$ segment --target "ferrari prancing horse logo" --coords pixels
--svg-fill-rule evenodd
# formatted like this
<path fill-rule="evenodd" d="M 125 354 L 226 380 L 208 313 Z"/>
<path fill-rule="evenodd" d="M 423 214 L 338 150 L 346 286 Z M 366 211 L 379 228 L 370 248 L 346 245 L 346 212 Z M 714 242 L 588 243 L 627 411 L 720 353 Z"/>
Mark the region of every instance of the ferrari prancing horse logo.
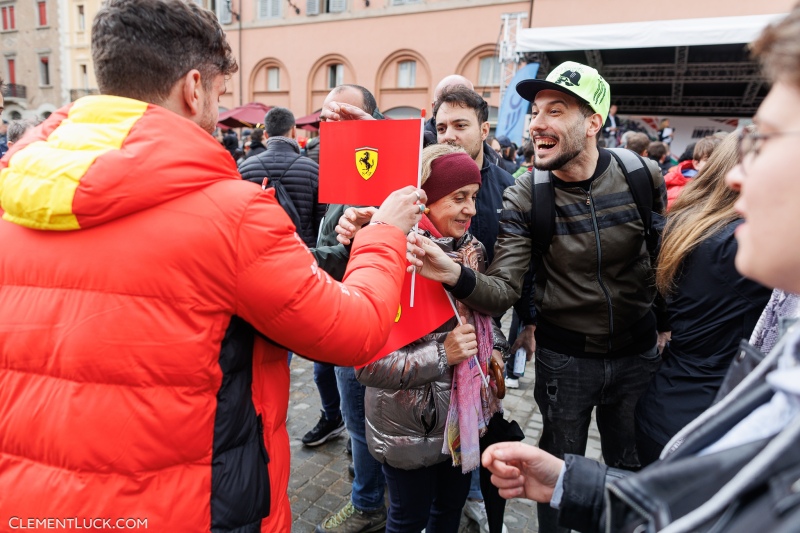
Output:
<path fill-rule="evenodd" d="M 369 180 L 374 174 L 378 164 L 378 149 L 369 147 L 363 147 L 355 150 L 356 167 L 359 173 L 364 180 Z"/>

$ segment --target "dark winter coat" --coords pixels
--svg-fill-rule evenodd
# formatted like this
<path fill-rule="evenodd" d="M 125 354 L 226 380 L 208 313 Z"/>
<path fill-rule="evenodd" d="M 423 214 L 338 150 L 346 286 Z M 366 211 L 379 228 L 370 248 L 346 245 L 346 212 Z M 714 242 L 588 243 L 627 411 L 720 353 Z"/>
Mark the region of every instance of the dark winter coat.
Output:
<path fill-rule="evenodd" d="M 663 362 L 637 405 L 636 416 L 637 427 L 654 441 L 663 446 L 682 428 L 710 407 L 732 361 L 738 350 L 740 340 L 749 338 L 763 309 L 770 297 L 772 291 L 744 277 L 736 271 L 735 262 L 737 247 L 734 231 L 743 221 L 737 220 L 724 227 L 720 232 L 704 240 L 684 259 L 674 292 L 667 297 L 667 311 L 672 329 L 672 338 L 663 355 Z"/>
<path fill-rule="evenodd" d="M 500 216 L 503 206 L 503 193 L 506 188 L 514 184 L 515 180 L 510 174 L 493 163 L 492 154 L 496 157 L 495 153 L 484 141 L 484 158 L 481 170 L 482 183 L 477 196 L 476 209 L 476 214 L 472 219 L 469 230 L 486 248 L 488 261 L 490 264 L 494 257 L 494 248 L 498 234 L 500 222 Z"/>
<path fill-rule="evenodd" d="M 299 147 L 292 140 L 282 137 L 272 137 L 267 140 L 267 150 L 259 155 L 249 158 L 243 162 L 239 169 L 243 179 L 262 184 L 264 177 L 279 179 L 291 198 L 300 219 L 300 223 L 296 230 L 307 246 L 315 247 L 320 223 L 325 213 L 326 205 L 318 203 L 318 165 L 310 159 L 299 154 Z"/>

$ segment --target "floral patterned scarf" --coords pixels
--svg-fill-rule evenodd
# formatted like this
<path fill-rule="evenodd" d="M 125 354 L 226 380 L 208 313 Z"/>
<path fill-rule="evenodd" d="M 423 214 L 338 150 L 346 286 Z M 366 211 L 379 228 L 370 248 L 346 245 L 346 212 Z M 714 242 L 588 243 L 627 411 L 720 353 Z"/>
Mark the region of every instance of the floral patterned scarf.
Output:
<path fill-rule="evenodd" d="M 486 432 L 489 421 L 494 413 L 500 410 L 500 402 L 494 394 L 490 394 L 483 377 L 488 375 L 488 368 L 493 346 L 493 330 L 491 317 L 475 311 L 456 300 L 456 311 L 475 327 L 478 346 L 477 362 L 474 356 L 454 366 L 449 408 L 445 428 L 444 453 L 452 456 L 454 466 L 461 464 L 463 473 L 470 472 L 479 466 L 480 462 L 479 438 Z M 479 270 L 479 251 L 469 234 L 457 240 L 443 237 L 427 216 L 423 215 L 419 227 L 431 235 L 434 242 L 452 244 L 453 252 L 448 253 L 455 261 L 475 271 Z"/>

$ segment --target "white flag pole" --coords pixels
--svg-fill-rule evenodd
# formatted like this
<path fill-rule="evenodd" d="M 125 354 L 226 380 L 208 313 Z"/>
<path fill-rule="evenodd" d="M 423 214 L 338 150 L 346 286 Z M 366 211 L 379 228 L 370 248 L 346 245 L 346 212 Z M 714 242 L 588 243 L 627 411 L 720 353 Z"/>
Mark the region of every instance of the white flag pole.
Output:
<path fill-rule="evenodd" d="M 422 175 L 421 160 L 423 147 L 425 126 L 425 111 L 424 107 L 421 111 L 420 124 L 420 140 L 418 158 L 418 174 L 417 189 L 421 188 L 421 181 Z M 410 294 L 410 307 L 413 308 L 415 299 L 415 290 L 416 266 L 412 273 L 411 289 Z M 418 224 L 415 224 L 413 228 L 414 233 L 418 234 Z"/>
<path fill-rule="evenodd" d="M 445 290 L 449 301 L 453 309 L 459 325 L 463 325 L 463 322 L 452 297 L 450 293 Z M 489 382 L 487 377 L 484 373 L 480 365 L 480 363 L 476 354 L 473 358 L 474 358 L 478 369 L 480 373 L 482 380 L 486 387 L 489 388 Z"/>

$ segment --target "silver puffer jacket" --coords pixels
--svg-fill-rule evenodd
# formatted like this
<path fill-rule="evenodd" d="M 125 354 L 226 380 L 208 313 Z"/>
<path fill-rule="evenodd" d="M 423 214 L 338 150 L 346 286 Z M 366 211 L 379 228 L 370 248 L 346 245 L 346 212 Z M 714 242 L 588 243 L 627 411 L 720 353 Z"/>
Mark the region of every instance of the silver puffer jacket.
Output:
<path fill-rule="evenodd" d="M 447 361 L 444 345 L 446 337 L 458 325 L 455 316 L 435 331 L 371 364 L 355 371 L 357 379 L 365 386 L 366 436 L 370 452 L 381 463 L 387 462 L 395 468 L 412 469 L 433 465 L 452 458 L 442 453 L 445 425 L 449 406 L 453 372 Z M 467 245 L 479 246 L 479 264 L 484 268 L 486 255 L 482 245 L 468 233 L 459 240 L 447 239 L 433 240 L 448 254 Z M 494 324 L 494 338 L 493 347 L 505 354 L 508 350 L 508 344 L 500 329 Z"/>

